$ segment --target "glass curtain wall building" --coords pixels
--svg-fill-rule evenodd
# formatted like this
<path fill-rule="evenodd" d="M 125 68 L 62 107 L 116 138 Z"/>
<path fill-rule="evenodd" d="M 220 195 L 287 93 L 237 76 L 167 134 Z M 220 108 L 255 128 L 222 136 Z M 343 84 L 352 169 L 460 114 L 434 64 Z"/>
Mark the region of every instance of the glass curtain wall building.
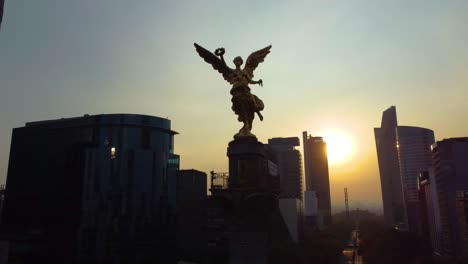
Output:
<path fill-rule="evenodd" d="M 23 255 L 33 258 L 35 263 L 72 263 L 76 262 L 97 263 L 143 263 L 147 260 L 156 258 L 169 261 L 174 254 L 171 250 L 175 246 L 175 227 L 174 214 L 176 199 L 176 179 L 179 168 L 179 156 L 174 154 L 174 132 L 170 128 L 170 120 L 151 116 L 123 114 L 109 114 L 33 122 L 13 130 L 7 179 L 6 197 L 3 218 L 2 233 L 10 242 L 10 259 L 17 259 L 23 263 L 29 263 Z"/>
<path fill-rule="evenodd" d="M 442 246 L 442 254 L 450 256 L 458 256 L 462 255 L 464 248 L 468 242 L 464 240 L 463 233 L 463 226 L 461 226 L 459 221 L 460 216 L 457 212 L 457 193 L 463 193 L 468 192 L 468 137 L 462 138 L 451 138 L 438 141 L 432 145 L 433 164 L 434 174 L 438 196 L 438 201 L 440 208 L 440 215 Z"/>
<path fill-rule="evenodd" d="M 275 155 L 280 178 L 280 196 L 284 198 L 295 198 L 302 201 L 303 188 L 302 177 L 303 179 L 302 170 L 302 158 L 300 152 L 294 147 L 300 145 L 300 141 L 298 137 L 289 137 L 287 138 L 273 138 L 268 140 L 268 146 L 271 148 Z"/>
<path fill-rule="evenodd" d="M 421 217 L 419 210 L 420 206 L 419 203 L 424 201 L 419 201 L 418 186 L 418 177 L 422 171 L 427 171 L 432 165 L 432 160 L 431 145 L 435 142 L 434 133 L 432 130 L 424 128 L 407 126 L 397 126 L 397 147 L 401 179 L 403 191 L 404 204 L 406 210 L 407 222 L 411 231 L 417 232 L 421 233 L 420 226 L 421 228 Z"/>

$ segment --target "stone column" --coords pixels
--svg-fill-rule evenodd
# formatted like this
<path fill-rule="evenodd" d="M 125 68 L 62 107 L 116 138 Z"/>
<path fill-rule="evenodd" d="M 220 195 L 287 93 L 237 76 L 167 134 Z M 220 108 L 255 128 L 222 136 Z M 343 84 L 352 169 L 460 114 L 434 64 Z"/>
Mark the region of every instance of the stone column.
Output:
<path fill-rule="evenodd" d="M 259 189 L 264 189 L 268 188 L 269 181 L 268 180 L 267 162 L 265 146 L 254 137 L 241 137 L 229 143 L 227 154 L 229 158 L 229 173 L 228 188 L 231 190 L 241 190 L 245 191 Z"/>
<path fill-rule="evenodd" d="M 228 220 L 229 224 L 228 230 L 229 244 L 229 264 L 266 264 L 268 252 L 269 236 L 268 224 L 271 213 L 277 206 L 276 199 L 272 194 L 268 171 L 268 159 L 265 146 L 254 137 L 242 137 L 230 142 L 227 152 L 229 159 L 229 178 L 227 191 L 233 203 L 233 207 Z"/>

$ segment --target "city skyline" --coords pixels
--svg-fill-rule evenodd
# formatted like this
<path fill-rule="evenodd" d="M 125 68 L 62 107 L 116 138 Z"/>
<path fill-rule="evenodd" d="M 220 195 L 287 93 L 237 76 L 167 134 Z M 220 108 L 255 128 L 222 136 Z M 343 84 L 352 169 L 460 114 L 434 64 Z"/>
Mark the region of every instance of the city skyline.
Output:
<path fill-rule="evenodd" d="M 239 127 L 230 108 L 229 88 L 220 76 L 215 76 L 193 50 L 193 42 L 199 43 L 211 51 L 224 46 L 228 65 L 236 55 L 246 56 L 254 49 L 273 44 L 268 60 L 255 74 L 264 81 L 264 87 L 253 87 L 253 92 L 265 101 L 264 122 L 255 122 L 253 131 L 263 143 L 274 137 L 299 137 L 305 129 L 314 136 L 321 136 L 331 131 L 343 133 L 353 140 L 354 149 L 351 158 L 342 163 L 330 165 L 330 182 L 333 208 L 343 208 L 343 187 L 349 187 L 351 208 L 381 207 L 381 195 L 373 128 L 379 125 L 382 111 L 395 104 L 399 110 L 399 124 L 426 127 L 433 130 L 437 140 L 468 135 L 468 126 L 460 121 L 468 115 L 466 104 L 468 78 L 465 73 L 468 59 L 468 35 L 466 31 L 468 3 L 453 1 L 418 1 L 411 3 L 401 1 L 365 3 L 359 0 L 341 4 L 318 1 L 309 3 L 297 2 L 216 3 L 195 2 L 186 4 L 145 1 L 129 5 L 128 1 L 43 1 L 31 3 L 7 0 L 0 35 L 0 121 L 0 182 L 5 183 L 12 129 L 33 121 L 97 114 L 128 113 L 167 117 L 171 120 L 173 129 L 181 134 L 175 136 L 175 150 L 181 157 L 181 169 L 193 168 L 204 171 L 227 171 L 226 146 Z"/>

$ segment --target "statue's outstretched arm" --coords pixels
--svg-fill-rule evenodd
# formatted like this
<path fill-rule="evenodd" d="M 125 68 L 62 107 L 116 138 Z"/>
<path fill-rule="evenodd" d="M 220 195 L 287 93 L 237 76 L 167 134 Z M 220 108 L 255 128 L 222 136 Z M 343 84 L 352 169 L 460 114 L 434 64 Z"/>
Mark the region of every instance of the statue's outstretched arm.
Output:
<path fill-rule="evenodd" d="M 260 84 L 258 85 L 263 86 L 263 82 L 262 79 L 260 79 L 257 81 L 251 80 L 250 78 L 249 83 L 250 84 Z"/>

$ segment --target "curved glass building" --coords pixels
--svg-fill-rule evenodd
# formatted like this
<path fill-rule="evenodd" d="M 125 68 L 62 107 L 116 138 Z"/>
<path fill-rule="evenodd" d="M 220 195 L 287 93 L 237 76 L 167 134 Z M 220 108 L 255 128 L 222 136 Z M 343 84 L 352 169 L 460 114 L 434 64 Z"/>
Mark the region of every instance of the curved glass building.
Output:
<path fill-rule="evenodd" d="M 427 171 L 432 165 L 432 159 L 431 146 L 435 141 L 434 133 L 432 130 L 425 128 L 409 126 L 398 126 L 396 130 L 397 140 L 397 146 L 400 172 L 402 188 L 406 211 L 407 220 L 410 230 L 417 232 L 421 232 L 420 228 L 421 224 L 420 206 L 419 203 L 424 201 L 419 200 L 418 186 L 417 186 L 419 174 L 424 171 Z"/>
<path fill-rule="evenodd" d="M 179 156 L 173 153 L 175 132 L 170 129 L 170 120 L 152 116 L 125 114 L 105 114 L 27 123 L 24 127 L 13 129 L 2 228 L 2 232 L 10 241 L 10 259 L 21 259 L 24 255 L 35 258 L 35 262 L 56 263 L 143 263 L 147 260 L 156 258 L 170 263 L 172 255 L 171 248 L 175 244 L 174 221 L 176 176 L 179 168 Z"/>

